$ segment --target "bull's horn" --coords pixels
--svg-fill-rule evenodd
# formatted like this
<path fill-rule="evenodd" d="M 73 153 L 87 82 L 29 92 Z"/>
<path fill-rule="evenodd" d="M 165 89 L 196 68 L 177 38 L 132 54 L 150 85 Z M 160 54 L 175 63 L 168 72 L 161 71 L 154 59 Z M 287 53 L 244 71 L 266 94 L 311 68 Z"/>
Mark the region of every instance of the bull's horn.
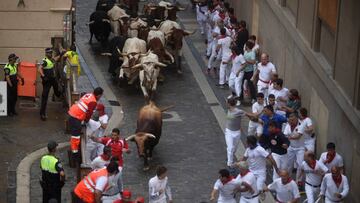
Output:
<path fill-rule="evenodd" d="M 112 53 L 102 53 L 99 55 L 104 56 L 112 56 Z"/>
<path fill-rule="evenodd" d="M 196 31 L 197 30 L 192 31 L 184 30 L 184 32 L 183 30 L 184 34 L 191 35 L 195 33 Z"/>
<path fill-rule="evenodd" d="M 116 48 L 119 54 L 122 55 L 122 54 L 119 48 L 116 46 Z"/>
<path fill-rule="evenodd" d="M 130 136 L 125 139 L 126 141 L 130 141 L 134 140 L 134 139 L 136 136 L 136 134 L 134 134 Z"/>
<path fill-rule="evenodd" d="M 141 17 L 142 20 L 147 21 L 147 18 L 143 17 Z"/>
<path fill-rule="evenodd" d="M 138 64 L 137 64 L 131 67 L 131 69 L 138 68 L 142 66 L 144 64 L 140 63 Z"/>
<path fill-rule="evenodd" d="M 158 66 L 162 67 L 166 67 L 167 65 L 163 63 L 159 62 L 154 63 Z"/>
<path fill-rule="evenodd" d="M 177 5 L 177 8 L 179 11 L 183 11 L 187 9 L 187 7 L 185 8 L 178 6 Z"/>
<path fill-rule="evenodd" d="M 144 135 L 149 138 L 154 138 L 155 140 L 156 136 L 150 133 L 145 133 Z"/>
<path fill-rule="evenodd" d="M 149 9 L 152 10 L 156 10 L 158 8 L 155 6 L 150 6 Z"/>
<path fill-rule="evenodd" d="M 94 23 L 94 21 L 89 21 L 91 22 L 86 23 L 86 25 L 89 25 Z"/>
<path fill-rule="evenodd" d="M 166 55 L 168 55 L 170 57 L 171 61 L 171 63 L 174 63 L 175 62 L 174 58 L 171 54 L 171 52 L 170 54 L 168 50 L 165 50 Z"/>
<path fill-rule="evenodd" d="M 163 20 L 158 19 L 154 19 L 155 22 L 161 22 Z"/>
<path fill-rule="evenodd" d="M 175 107 L 175 105 L 171 105 L 166 107 L 160 108 L 161 113 L 162 112 L 164 112 L 174 107 Z"/>
<path fill-rule="evenodd" d="M 110 23 L 110 20 L 108 19 L 102 19 L 103 23 L 104 22 Z"/>
<path fill-rule="evenodd" d="M 108 6 L 106 5 L 108 4 L 105 3 L 101 4 L 101 6 Z"/>

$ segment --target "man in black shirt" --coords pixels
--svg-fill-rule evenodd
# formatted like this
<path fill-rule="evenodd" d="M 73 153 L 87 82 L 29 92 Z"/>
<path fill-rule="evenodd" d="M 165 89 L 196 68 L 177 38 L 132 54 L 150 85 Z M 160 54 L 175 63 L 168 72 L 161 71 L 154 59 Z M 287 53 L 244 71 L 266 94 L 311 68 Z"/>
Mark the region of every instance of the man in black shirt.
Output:
<path fill-rule="evenodd" d="M 287 161 L 288 163 L 287 149 L 289 146 L 290 142 L 287 137 L 283 134 L 279 128 L 277 128 L 277 124 L 276 122 L 271 120 L 269 123 L 269 128 L 268 126 L 269 134 L 270 145 L 269 147 L 271 151 L 271 153 L 277 165 L 280 170 L 287 170 Z M 273 175 L 273 180 L 274 180 L 280 177 L 279 176 L 276 172 L 275 169 Z"/>
<path fill-rule="evenodd" d="M 248 41 L 249 37 L 249 33 L 246 27 L 246 22 L 242 20 L 239 23 L 239 29 L 237 33 L 236 40 L 236 46 L 241 50 L 241 54 L 243 54 L 243 49 L 246 42 Z"/>

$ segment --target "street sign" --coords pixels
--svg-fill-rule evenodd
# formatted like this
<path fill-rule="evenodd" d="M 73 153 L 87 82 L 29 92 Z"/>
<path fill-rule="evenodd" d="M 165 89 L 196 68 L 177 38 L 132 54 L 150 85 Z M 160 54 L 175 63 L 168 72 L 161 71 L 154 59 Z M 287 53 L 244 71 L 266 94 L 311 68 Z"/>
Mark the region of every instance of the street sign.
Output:
<path fill-rule="evenodd" d="M 7 83 L 4 81 L 0 81 L 0 116 L 7 116 Z"/>

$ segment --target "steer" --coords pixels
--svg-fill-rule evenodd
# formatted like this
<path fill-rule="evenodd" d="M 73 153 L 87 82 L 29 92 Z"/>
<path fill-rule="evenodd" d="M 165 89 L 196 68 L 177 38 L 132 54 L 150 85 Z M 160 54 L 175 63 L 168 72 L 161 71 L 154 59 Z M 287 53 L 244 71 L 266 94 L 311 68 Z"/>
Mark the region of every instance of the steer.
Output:
<path fill-rule="evenodd" d="M 164 33 L 158 30 L 151 30 L 148 35 L 147 42 L 147 48 L 148 50 L 152 50 L 159 58 L 160 61 L 163 62 L 170 63 L 174 63 L 174 58 L 165 48 L 165 38 Z"/>
<path fill-rule="evenodd" d="M 123 0 L 124 4 L 126 5 L 129 10 L 132 16 L 133 15 L 138 13 L 138 8 L 139 0 Z"/>
<path fill-rule="evenodd" d="M 177 11 L 183 11 L 186 9 L 176 5 L 172 5 L 171 3 L 164 1 L 160 1 L 158 5 L 165 8 L 164 17 L 165 19 L 169 20 L 176 21 L 177 17 Z"/>
<path fill-rule="evenodd" d="M 130 37 L 137 37 L 139 38 L 138 34 L 140 29 L 143 28 L 147 27 L 148 24 L 145 21 L 138 17 L 134 18 L 132 18 L 130 19 L 128 35 Z"/>
<path fill-rule="evenodd" d="M 111 21 L 111 25 L 112 31 L 116 37 L 117 36 L 123 35 L 121 36 L 127 36 L 128 28 L 128 20 L 130 16 L 126 14 L 125 10 L 115 5 L 107 12 L 107 14 Z"/>
<path fill-rule="evenodd" d="M 123 60 L 118 50 L 122 50 L 124 46 L 126 39 L 125 37 L 119 36 L 115 36 L 109 43 L 109 49 L 110 53 L 104 53 L 100 54 L 103 55 L 110 56 L 108 72 L 114 77 L 116 73 L 115 74 L 116 69 L 120 67 L 122 63 Z"/>
<path fill-rule="evenodd" d="M 191 32 L 181 29 L 180 25 L 177 22 L 169 20 L 166 20 L 160 24 L 159 29 L 161 31 L 165 34 L 166 45 L 174 52 L 174 55 L 176 59 L 176 65 L 178 74 L 182 74 L 181 67 L 181 58 L 182 52 L 181 53 L 182 46 L 183 37 L 194 33 L 196 31 L 192 32 Z"/>
<path fill-rule="evenodd" d="M 89 43 L 92 43 L 92 38 L 94 34 L 95 36 L 95 37 L 99 42 L 104 43 L 106 42 L 110 34 L 111 30 L 110 21 L 105 11 L 94 11 L 90 16 L 90 22 L 88 23 L 90 32 L 90 38 Z"/>
<path fill-rule="evenodd" d="M 159 61 L 159 57 L 150 50 L 146 55 L 141 56 L 140 63 L 132 67 L 131 68 L 131 69 L 135 69 L 140 68 L 139 75 L 140 82 L 140 86 L 144 95 L 146 101 L 152 100 L 157 87 L 157 79 L 159 75 L 160 71 L 160 67 L 166 67 L 166 65 L 160 62 Z"/>
<path fill-rule="evenodd" d="M 116 1 L 117 0 L 98 0 L 96 8 L 96 11 L 103 11 L 107 12 L 115 5 Z"/>
<path fill-rule="evenodd" d="M 137 126 L 135 134 L 130 136 L 125 140 L 129 141 L 133 141 L 136 143 L 138 151 L 138 155 L 144 159 L 144 165 L 143 170 L 145 171 L 149 170 L 149 166 L 148 159 L 150 160 L 152 157 L 152 153 L 154 148 L 159 142 L 161 136 L 162 128 L 162 112 L 152 101 L 147 105 L 142 107 L 139 112 L 137 120 Z"/>
<path fill-rule="evenodd" d="M 146 43 L 145 41 L 135 37 L 131 38 L 128 38 L 125 42 L 122 52 L 119 51 L 121 50 L 118 50 L 121 56 L 123 57 L 124 61 L 122 65 L 121 66 L 120 71 L 119 78 L 124 78 L 124 73 L 127 78 L 129 84 L 132 84 L 137 77 L 138 75 L 138 70 L 136 69 L 131 68 L 140 62 L 140 58 L 141 56 L 146 54 Z"/>

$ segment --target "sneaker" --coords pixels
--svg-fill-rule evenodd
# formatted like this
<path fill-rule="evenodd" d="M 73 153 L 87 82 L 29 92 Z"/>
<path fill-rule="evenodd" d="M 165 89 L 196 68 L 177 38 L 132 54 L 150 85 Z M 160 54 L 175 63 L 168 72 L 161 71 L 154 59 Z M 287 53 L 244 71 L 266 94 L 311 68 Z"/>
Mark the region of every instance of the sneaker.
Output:
<path fill-rule="evenodd" d="M 220 89 L 224 89 L 225 87 L 225 85 L 224 84 L 220 85 L 221 84 L 218 85 Z"/>
<path fill-rule="evenodd" d="M 266 195 L 262 190 L 259 195 L 259 199 L 262 201 L 265 201 L 266 197 Z"/>
<path fill-rule="evenodd" d="M 236 106 L 240 106 L 241 105 L 241 101 L 238 100 L 236 104 Z"/>

